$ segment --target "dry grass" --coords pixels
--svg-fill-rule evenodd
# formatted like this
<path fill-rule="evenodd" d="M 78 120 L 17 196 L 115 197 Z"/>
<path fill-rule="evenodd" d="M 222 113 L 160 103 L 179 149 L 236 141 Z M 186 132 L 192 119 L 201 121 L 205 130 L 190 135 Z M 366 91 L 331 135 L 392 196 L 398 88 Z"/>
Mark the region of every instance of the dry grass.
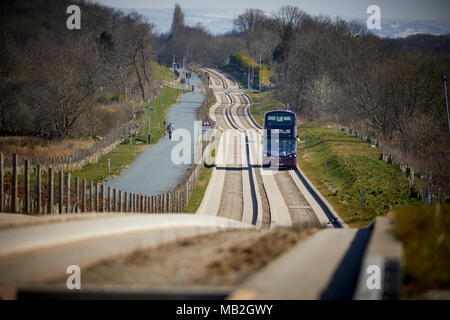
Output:
<path fill-rule="evenodd" d="M 29 158 L 34 157 L 49 158 L 54 157 L 69 156 L 80 150 L 89 149 L 96 141 L 87 138 L 83 139 L 72 139 L 50 140 L 42 138 L 29 136 L 12 136 L 10 137 L 0 137 L 0 152 L 4 154 L 10 156 L 15 153 L 20 155 L 22 157 Z"/>

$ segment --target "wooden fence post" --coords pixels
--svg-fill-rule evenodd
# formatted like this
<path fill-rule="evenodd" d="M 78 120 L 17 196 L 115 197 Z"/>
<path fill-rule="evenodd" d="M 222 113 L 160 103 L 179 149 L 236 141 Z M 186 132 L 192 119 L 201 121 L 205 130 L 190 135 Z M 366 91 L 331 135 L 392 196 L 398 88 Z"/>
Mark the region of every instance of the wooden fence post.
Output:
<path fill-rule="evenodd" d="M 94 199 L 93 190 L 94 190 L 93 186 L 93 182 L 92 180 L 90 181 L 89 196 L 90 208 L 90 212 L 93 212 L 94 210 Z"/>
<path fill-rule="evenodd" d="M 149 196 L 149 201 L 148 199 L 149 203 L 149 213 L 152 213 L 152 197 L 154 196 Z"/>
<path fill-rule="evenodd" d="M 28 159 L 26 159 L 25 162 L 25 211 L 26 213 L 30 213 L 31 212 L 30 207 L 30 174 L 29 169 L 30 164 Z"/>
<path fill-rule="evenodd" d="M 87 213 L 86 206 L 86 179 L 83 179 L 82 184 L 82 206 L 83 208 L 81 212 L 85 213 L 86 211 Z"/>
<path fill-rule="evenodd" d="M 12 212 L 17 213 L 18 211 L 18 155 L 14 153 L 13 158 L 13 179 L 12 184 L 13 182 L 12 189 Z"/>
<path fill-rule="evenodd" d="M 60 170 L 59 173 L 59 210 L 59 214 L 62 214 L 63 212 L 63 204 L 64 196 L 63 191 L 64 187 L 64 177 L 63 170 Z"/>
<path fill-rule="evenodd" d="M 170 213 L 171 211 L 171 204 L 172 200 L 171 197 L 172 199 L 171 195 L 172 196 L 171 192 L 167 192 L 167 213 Z"/>
<path fill-rule="evenodd" d="M 5 210 L 5 203 L 4 184 L 4 160 L 3 155 L 4 154 L 0 153 L 0 212 L 4 212 Z"/>
<path fill-rule="evenodd" d="M 167 192 L 163 194 L 163 212 L 166 213 L 168 212 L 168 194 Z"/>
<path fill-rule="evenodd" d="M 66 186 L 67 190 L 67 200 L 66 213 L 70 213 L 71 212 L 70 195 L 71 179 L 71 175 L 69 171 L 67 174 Z"/>
<path fill-rule="evenodd" d="M 175 192 L 176 201 L 175 204 L 176 204 L 175 209 L 177 213 L 180 212 L 180 206 L 181 208 L 180 199 L 180 191 L 178 187 L 177 190 Z"/>
<path fill-rule="evenodd" d="M 113 203 L 112 212 L 117 212 L 117 197 L 116 190 L 114 187 L 113 192 Z"/>
<path fill-rule="evenodd" d="M 41 191 L 42 193 L 41 186 L 41 166 L 38 164 L 36 167 L 36 194 L 37 200 L 35 212 L 39 214 L 41 213 L 41 205 L 42 207 L 41 198 Z"/>
<path fill-rule="evenodd" d="M 188 179 L 185 184 L 184 192 L 185 204 L 187 205 L 189 201 L 188 192 Z"/>
<path fill-rule="evenodd" d="M 105 210 L 105 195 L 104 184 L 102 184 L 104 183 L 100 184 L 100 196 L 101 194 L 100 200 L 101 198 L 100 203 L 100 212 L 104 212 Z"/>
<path fill-rule="evenodd" d="M 119 190 L 119 194 L 118 205 L 119 210 L 117 211 L 121 213 L 122 211 L 122 190 Z"/>
<path fill-rule="evenodd" d="M 130 193 L 130 197 L 131 211 L 133 214 L 135 211 L 135 195 L 134 193 Z"/>
<path fill-rule="evenodd" d="M 129 213 L 133 212 L 133 195 L 130 191 L 128 195 L 129 207 L 129 211 L 127 212 L 131 212 Z"/>
<path fill-rule="evenodd" d="M 131 192 L 129 192 L 128 195 L 128 207 L 129 205 L 128 209 L 128 212 L 131 212 L 129 213 L 133 212 L 133 203 L 132 198 L 133 196 Z"/>
<path fill-rule="evenodd" d="M 53 214 L 54 214 L 54 199 L 53 175 L 53 170 L 54 169 L 50 168 L 48 170 L 48 213 Z"/>
<path fill-rule="evenodd" d="M 107 190 L 107 203 L 106 210 L 107 212 L 111 212 L 112 211 L 111 208 L 111 189 L 108 185 Z"/>
<path fill-rule="evenodd" d="M 95 196 L 95 212 L 99 212 L 99 204 L 98 183 L 95 183 L 95 188 L 94 192 Z"/>
<path fill-rule="evenodd" d="M 79 178 L 77 177 L 75 177 L 75 202 L 74 207 L 76 211 L 74 212 L 76 213 L 80 212 L 79 207 L 81 206 L 80 203 L 80 197 L 79 193 L 80 191 Z"/>

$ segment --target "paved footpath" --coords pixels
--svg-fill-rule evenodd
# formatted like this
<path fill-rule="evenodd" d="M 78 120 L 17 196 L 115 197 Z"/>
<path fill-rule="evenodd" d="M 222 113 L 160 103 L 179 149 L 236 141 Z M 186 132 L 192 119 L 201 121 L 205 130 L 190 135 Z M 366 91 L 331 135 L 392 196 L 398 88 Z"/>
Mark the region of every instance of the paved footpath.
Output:
<path fill-rule="evenodd" d="M 109 180 L 106 184 L 109 187 L 147 195 L 158 194 L 168 191 L 173 187 L 181 180 L 190 164 L 174 164 L 171 160 L 171 153 L 174 146 L 180 143 L 180 141 L 171 141 L 167 138 L 162 138 L 158 143 L 150 146 L 138 156 L 122 174 Z M 168 112 L 166 118 L 167 123 L 172 122 L 175 129 L 188 129 L 193 138 L 194 127 L 194 123 L 197 119 L 197 112 L 204 98 L 203 94 L 199 92 L 202 84 L 200 79 L 192 72 L 192 79 L 190 79 L 190 85 L 195 84 L 196 92 L 190 92 L 186 91 L 181 97 L 180 102 L 172 107 Z"/>

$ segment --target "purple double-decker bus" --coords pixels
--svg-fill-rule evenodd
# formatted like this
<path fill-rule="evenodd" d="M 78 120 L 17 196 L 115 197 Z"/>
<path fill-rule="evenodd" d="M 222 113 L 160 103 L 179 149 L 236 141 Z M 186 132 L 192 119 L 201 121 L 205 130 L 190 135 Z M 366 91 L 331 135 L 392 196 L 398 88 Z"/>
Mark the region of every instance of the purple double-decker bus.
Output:
<path fill-rule="evenodd" d="M 275 110 L 264 113 L 264 123 L 263 164 L 264 167 L 273 166 L 293 168 L 296 168 L 297 162 L 297 138 L 296 115 L 294 112 L 283 110 Z"/>

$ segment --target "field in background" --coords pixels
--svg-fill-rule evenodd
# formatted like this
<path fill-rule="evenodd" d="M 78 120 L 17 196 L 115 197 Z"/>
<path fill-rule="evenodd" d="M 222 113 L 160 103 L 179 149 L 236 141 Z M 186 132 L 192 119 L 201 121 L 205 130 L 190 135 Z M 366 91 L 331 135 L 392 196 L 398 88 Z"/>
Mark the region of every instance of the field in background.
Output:
<path fill-rule="evenodd" d="M 9 155 L 18 154 L 26 158 L 38 157 L 43 158 L 59 157 L 72 155 L 75 152 L 92 147 L 96 141 L 94 139 L 90 138 L 71 139 L 71 138 L 55 140 L 50 140 L 38 137 L 26 136 L 6 136 L 0 137 L 0 151 L 4 154 Z"/>

